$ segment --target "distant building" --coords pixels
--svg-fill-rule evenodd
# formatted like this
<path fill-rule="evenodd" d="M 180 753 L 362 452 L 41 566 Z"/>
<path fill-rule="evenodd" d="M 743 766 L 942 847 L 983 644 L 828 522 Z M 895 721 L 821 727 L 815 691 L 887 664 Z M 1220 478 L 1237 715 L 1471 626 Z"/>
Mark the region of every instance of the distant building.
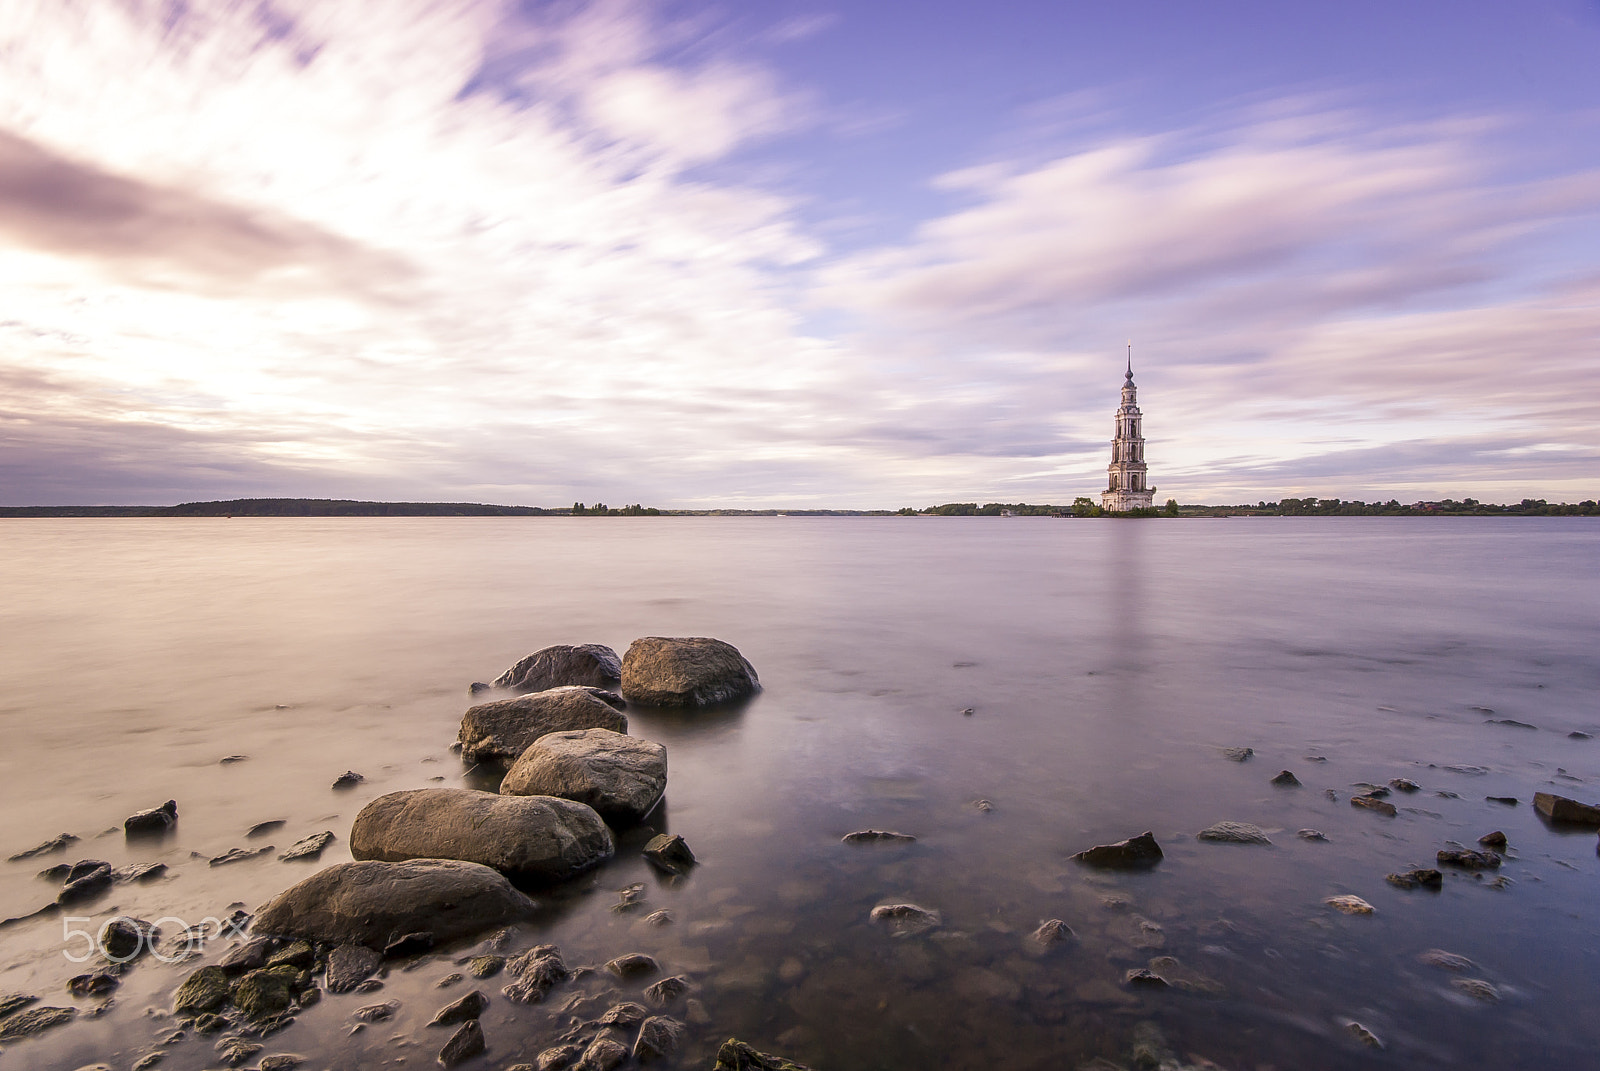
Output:
<path fill-rule="evenodd" d="M 1145 442 L 1141 432 L 1141 413 L 1136 403 L 1136 388 L 1131 367 L 1131 349 L 1130 345 L 1127 372 L 1121 390 L 1121 400 L 1116 415 L 1116 428 L 1111 463 L 1108 467 L 1108 487 L 1102 494 L 1102 508 L 1110 513 L 1152 507 L 1154 488 L 1148 484 L 1145 457 Z"/>

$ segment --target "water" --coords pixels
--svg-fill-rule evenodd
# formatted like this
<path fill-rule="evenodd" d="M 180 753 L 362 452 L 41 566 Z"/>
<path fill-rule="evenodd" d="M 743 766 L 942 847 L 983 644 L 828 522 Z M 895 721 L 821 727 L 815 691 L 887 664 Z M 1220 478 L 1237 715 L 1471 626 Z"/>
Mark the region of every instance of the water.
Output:
<path fill-rule="evenodd" d="M 165 882 L 124 886 L 74 912 L 92 929 L 117 912 L 191 922 L 258 905 L 317 866 L 345 860 L 348 825 L 364 802 L 393 790 L 464 781 L 451 744 L 473 680 L 488 680 L 527 652 L 560 641 L 626 646 L 637 635 L 714 635 L 736 644 L 760 671 L 766 691 L 744 708 L 694 715 L 631 710 L 631 731 L 669 747 L 667 806 L 652 824 L 682 834 L 704 862 L 676 886 L 650 873 L 629 834 L 612 863 L 566 888 L 539 894 L 545 910 L 517 930 L 517 948 L 551 941 L 576 965 L 641 950 L 691 978 L 708 1022 L 693 1023 L 679 1066 L 705 1068 L 728 1035 L 820 1068 L 1071 1067 L 1100 1056 L 1126 1065 L 1135 1024 L 1154 1020 L 1178 1054 L 1227 1067 L 1581 1066 L 1600 1042 L 1592 1001 L 1599 965 L 1596 834 L 1550 828 L 1528 806 L 1536 789 L 1600 800 L 1600 737 L 1600 708 L 1600 527 L 1579 519 L 1251 519 L 1130 522 L 983 518 L 15 520 L 0 527 L 3 856 L 67 830 L 85 838 L 64 855 L 0 865 L 0 915 L 31 912 L 54 894 L 34 873 L 56 860 L 166 861 Z M 129 971 L 110 1003 L 68 997 L 62 918 L 0 929 L 0 987 L 82 1010 L 78 1020 L 0 1052 L 7 1068 L 129 1067 L 175 1025 L 160 1013 L 194 965 L 146 959 Z M 312 1067 L 430 1066 L 444 1035 L 422 1024 L 473 983 L 434 989 L 471 944 L 390 972 L 381 994 L 328 996 L 263 1050 L 313 1055 Z M 535 1008 L 509 1004 L 491 980 L 487 1068 L 532 1059 L 566 1023 L 558 1005 L 581 992 L 586 1016 L 636 992 L 586 976 Z M 1505 884 L 1448 872 L 1442 892 L 1397 890 L 1383 879 L 1496 828 L 1510 836 Z M 280 848 L 319 828 L 339 834 L 320 864 L 206 864 L 266 819 L 288 820 L 269 840 Z M 1167 858 L 1149 874 L 1101 874 L 1069 861 L 1073 851 L 1151 829 Z M 171 797 L 181 808 L 177 837 L 145 848 L 99 832 Z M 895 939 L 866 919 L 873 905 L 904 899 L 940 911 L 944 925 L 927 935 Z M 1437 947 L 1471 958 L 1500 1001 L 1475 1001 L 1417 955 Z M 1350 807 L 1351 782 L 1419 781 L 1394 819 Z M 1165 955 L 1164 972 L 1218 992 L 1128 991 L 1122 974 Z M 1272 847 L 1200 844 L 1192 834 L 1223 818 L 1260 824 Z M 347 1037 L 351 1010 L 381 998 L 403 1002 L 394 1021 Z M 906 848 L 851 848 L 839 837 L 867 826 L 917 834 Z M 215 1067 L 211 1038 L 171 1045 L 162 1068 Z M 1041 954 L 1026 935 L 1052 916 L 1072 926 L 1075 940 Z M 1322 902 L 1344 892 L 1365 897 L 1377 913 L 1348 918 Z M 644 881 L 646 910 L 614 914 L 618 889 Z M 353 793 L 328 787 L 347 768 L 368 777 Z M 1366 1025 L 1386 1047 L 1364 1048 L 1344 1026 Z M 1304 788 L 1270 786 L 1280 768 L 1295 771 Z M 641 916 L 663 907 L 676 921 L 653 928 Z M 1229 745 L 1256 749 L 1244 764 L 1221 756 Z"/>

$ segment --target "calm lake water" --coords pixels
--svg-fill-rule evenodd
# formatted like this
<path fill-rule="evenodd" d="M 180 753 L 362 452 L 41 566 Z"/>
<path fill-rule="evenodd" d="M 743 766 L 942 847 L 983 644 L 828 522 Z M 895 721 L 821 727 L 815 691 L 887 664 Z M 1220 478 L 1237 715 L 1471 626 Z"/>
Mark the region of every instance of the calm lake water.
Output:
<path fill-rule="evenodd" d="M 695 715 L 630 710 L 630 731 L 670 749 L 666 810 L 652 824 L 684 835 L 703 863 L 677 885 L 648 871 L 630 834 L 613 862 L 542 900 L 542 914 L 517 928 L 515 948 L 554 942 L 573 966 L 640 950 L 693 980 L 701 1009 L 677 1066 L 705 1068 L 728 1035 L 827 1071 L 880 1068 L 1070 1068 L 1100 1057 L 1126 1066 L 1136 1024 L 1153 1020 L 1186 1064 L 1202 1057 L 1224 1068 L 1589 1067 L 1600 1044 L 1600 876 L 1594 832 L 1550 827 L 1529 806 L 1539 789 L 1600 802 L 1600 525 L 1584 519 L 1244 519 L 1147 522 L 985 518 L 12 520 L 0 525 L 1 858 L 67 830 L 84 838 L 64 855 L 0 864 L 0 915 L 24 915 L 55 895 L 36 871 L 59 860 L 166 861 L 166 881 L 124 886 L 75 911 L 96 926 L 116 913 L 193 922 L 256 906 L 319 866 L 345 860 L 351 819 L 378 794 L 464 778 L 450 751 L 472 680 L 490 680 L 523 654 L 553 643 L 627 644 L 638 635 L 712 635 L 736 644 L 758 669 L 766 691 L 743 708 Z M 0 1068 L 129 1067 L 175 1026 L 162 1010 L 188 971 L 225 953 L 225 941 L 185 965 L 141 960 L 107 1001 L 71 998 L 60 917 L 0 929 L 0 988 L 81 1009 L 76 1021 L 0 1051 Z M 380 993 L 328 996 L 262 1051 L 305 1054 L 311 1067 L 431 1066 L 446 1034 L 423 1024 L 473 982 L 437 990 L 470 943 L 390 972 Z M 533 1059 L 566 1024 L 558 1006 L 581 992 L 587 1017 L 641 989 L 586 976 L 532 1008 L 508 1003 L 491 979 L 485 1069 Z M 1390 887 L 1386 873 L 1433 864 L 1436 850 L 1499 829 L 1510 838 L 1502 881 L 1449 871 L 1440 892 Z M 318 863 L 206 864 L 272 818 L 277 848 L 323 828 L 340 837 Z M 1072 851 L 1152 830 L 1167 858 L 1148 873 L 1102 874 L 1070 861 Z M 156 847 L 125 845 L 121 819 L 172 797 L 181 809 L 177 836 Z M 942 913 L 939 930 L 897 939 L 867 920 L 873 906 L 905 899 Z M 1466 956 L 1500 999 L 1476 1000 L 1418 955 L 1435 948 Z M 1393 819 L 1349 805 L 1353 782 L 1417 781 Z M 1261 825 L 1272 846 L 1198 843 L 1193 834 L 1220 819 Z M 1156 958 L 1190 990 L 1130 991 L 1123 974 Z M 217 1067 L 211 1039 L 170 1045 L 162 1069 Z M 354 1008 L 383 998 L 402 1001 L 395 1019 L 347 1037 Z M 916 834 L 915 845 L 861 849 L 839 838 L 865 826 Z M 1077 937 L 1044 954 L 1027 937 L 1043 918 L 1066 920 Z M 614 913 L 619 889 L 643 881 L 647 912 Z M 1376 913 L 1346 917 L 1323 903 L 1339 893 L 1364 897 Z M 329 787 L 348 768 L 368 779 L 347 794 Z M 1365 1048 L 1345 1025 L 1355 1019 L 1385 1045 Z M 665 907 L 675 921 L 648 927 L 641 916 Z M 1249 762 L 1228 761 L 1224 747 L 1253 747 Z M 1285 768 L 1303 788 L 1269 784 Z"/>

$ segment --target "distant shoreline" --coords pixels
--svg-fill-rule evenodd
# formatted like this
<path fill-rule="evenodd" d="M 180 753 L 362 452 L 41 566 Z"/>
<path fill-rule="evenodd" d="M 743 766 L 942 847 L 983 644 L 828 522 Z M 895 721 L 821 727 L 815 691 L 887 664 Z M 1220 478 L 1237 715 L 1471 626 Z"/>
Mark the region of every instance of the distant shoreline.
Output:
<path fill-rule="evenodd" d="M 919 510 L 781 509 L 660 509 L 638 505 L 619 508 L 573 506 L 553 508 L 453 502 L 381 502 L 322 499 L 241 499 L 158 506 L 0 506 L 0 518 L 294 517 L 679 516 L 978 516 L 1084 518 L 1101 515 L 1097 509 L 1092 514 L 1079 505 L 1055 505 L 951 503 Z M 1433 516 L 1600 516 L 1600 507 L 1592 500 L 1571 504 L 1531 500 L 1509 505 L 1446 501 L 1412 504 L 1347 502 L 1335 499 L 1289 499 L 1254 505 L 1177 505 L 1173 508 L 1140 511 L 1140 516 L 1160 517 Z"/>

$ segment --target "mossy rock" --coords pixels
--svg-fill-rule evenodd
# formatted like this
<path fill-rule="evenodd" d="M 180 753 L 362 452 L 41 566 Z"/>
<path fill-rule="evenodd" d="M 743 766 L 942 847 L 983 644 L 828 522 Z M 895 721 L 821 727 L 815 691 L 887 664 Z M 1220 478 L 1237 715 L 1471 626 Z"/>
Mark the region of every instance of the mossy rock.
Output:
<path fill-rule="evenodd" d="M 310 943 L 303 940 L 292 943 L 273 954 L 266 960 L 266 968 L 272 968 L 282 966 L 289 966 L 299 970 L 309 969 L 315 961 L 315 951 Z"/>
<path fill-rule="evenodd" d="M 252 1020 L 264 1020 L 285 1012 L 294 1001 L 294 994 L 301 972 L 290 965 L 255 970 L 245 975 L 233 988 L 232 999 L 235 1006 Z"/>
<path fill-rule="evenodd" d="M 229 1000 L 229 979 L 226 972 L 219 966 L 209 965 L 200 968 L 190 975 L 179 988 L 174 1000 L 174 1011 L 181 1015 L 195 1015 L 216 1010 Z"/>

